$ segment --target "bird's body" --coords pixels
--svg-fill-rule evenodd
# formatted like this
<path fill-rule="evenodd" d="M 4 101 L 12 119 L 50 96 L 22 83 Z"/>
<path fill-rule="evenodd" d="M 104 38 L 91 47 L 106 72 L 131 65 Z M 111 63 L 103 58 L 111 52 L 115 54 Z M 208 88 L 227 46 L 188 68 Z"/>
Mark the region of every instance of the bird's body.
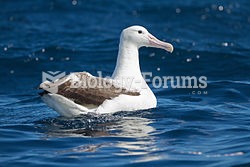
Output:
<path fill-rule="evenodd" d="M 144 27 L 138 26 L 132 26 L 122 31 L 120 39 L 119 51 L 116 66 L 111 79 L 101 78 L 95 77 L 86 72 L 73 73 L 61 79 L 51 82 L 46 81 L 40 85 L 41 89 L 45 90 L 45 93 L 42 93 L 42 98 L 46 104 L 55 110 L 61 115 L 68 117 L 92 112 L 100 114 L 107 113 L 112 113 L 120 111 L 130 111 L 147 109 L 156 107 L 157 103 L 156 97 L 148 86 L 143 77 L 140 70 L 138 49 L 143 46 L 161 48 L 166 50 L 172 52 L 173 48 L 171 44 L 160 41 L 150 34 Z"/>

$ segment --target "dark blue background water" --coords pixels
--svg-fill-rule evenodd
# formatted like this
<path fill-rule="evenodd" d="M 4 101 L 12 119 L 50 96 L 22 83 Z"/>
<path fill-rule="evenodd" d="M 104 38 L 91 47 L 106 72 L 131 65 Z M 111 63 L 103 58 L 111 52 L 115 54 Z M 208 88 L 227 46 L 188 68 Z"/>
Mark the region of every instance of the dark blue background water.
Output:
<path fill-rule="evenodd" d="M 192 0 L 178 1 L 146 1 L 84 0 L 80 1 L 32 0 L 5 1 L 1 0 L 0 21 L 0 137 L 0 166 L 107 166 L 203 166 L 230 166 L 243 164 L 250 167 L 250 75 L 250 36 L 250 1 L 246 0 L 236 1 L 196 1 Z M 131 113 L 123 112 L 108 116 L 84 116 L 79 118 L 67 119 L 59 116 L 42 102 L 37 94 L 36 88 L 41 81 L 43 71 L 87 71 L 95 75 L 99 69 L 107 75 L 111 75 L 115 65 L 120 32 L 124 28 L 136 24 L 143 25 L 153 34 L 174 44 L 175 50 L 173 54 L 169 54 L 161 50 L 149 48 L 140 49 L 141 70 L 146 71 L 152 71 L 154 75 L 167 76 L 187 75 L 192 76 L 207 76 L 208 82 L 207 94 L 199 94 L 197 89 L 194 95 L 187 89 L 153 89 L 158 99 L 158 108 L 150 110 Z"/>

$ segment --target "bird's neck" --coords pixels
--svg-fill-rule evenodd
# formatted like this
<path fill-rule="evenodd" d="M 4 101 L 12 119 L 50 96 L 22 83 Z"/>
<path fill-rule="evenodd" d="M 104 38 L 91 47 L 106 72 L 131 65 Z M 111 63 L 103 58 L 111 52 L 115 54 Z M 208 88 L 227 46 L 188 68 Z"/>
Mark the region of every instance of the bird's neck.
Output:
<path fill-rule="evenodd" d="M 133 77 L 137 79 L 142 77 L 139 62 L 139 55 L 138 48 L 135 44 L 125 41 L 120 41 L 119 48 L 119 50 L 116 65 L 115 69 L 112 76 L 113 79 L 120 79 L 126 77 Z"/>

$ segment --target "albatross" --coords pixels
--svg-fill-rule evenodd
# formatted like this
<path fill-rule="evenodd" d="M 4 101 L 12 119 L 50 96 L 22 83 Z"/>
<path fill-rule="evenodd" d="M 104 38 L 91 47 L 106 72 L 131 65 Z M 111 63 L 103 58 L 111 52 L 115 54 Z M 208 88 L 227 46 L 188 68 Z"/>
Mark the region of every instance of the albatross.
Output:
<path fill-rule="evenodd" d="M 52 82 L 46 81 L 40 84 L 39 88 L 43 90 L 40 94 L 42 99 L 49 107 L 53 109 L 61 115 L 67 117 L 73 117 L 81 114 L 94 113 L 98 114 L 113 113 L 120 111 L 128 111 L 143 110 L 157 107 L 157 100 L 154 94 L 149 87 L 143 77 L 140 69 L 139 58 L 139 48 L 144 47 L 151 47 L 163 49 L 169 52 L 173 52 L 173 46 L 169 43 L 161 41 L 148 32 L 143 26 L 132 26 L 122 30 L 120 37 L 119 50 L 117 58 L 116 66 L 111 78 L 103 78 L 94 76 L 87 72 L 78 72 L 72 73 L 60 79 L 58 79 Z"/>

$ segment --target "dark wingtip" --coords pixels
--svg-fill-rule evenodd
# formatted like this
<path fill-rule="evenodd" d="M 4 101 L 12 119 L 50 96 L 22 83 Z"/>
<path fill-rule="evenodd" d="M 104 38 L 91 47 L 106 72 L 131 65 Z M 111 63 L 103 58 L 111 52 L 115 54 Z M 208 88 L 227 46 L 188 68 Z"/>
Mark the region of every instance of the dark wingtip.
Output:
<path fill-rule="evenodd" d="M 42 96 L 49 93 L 48 91 L 44 90 L 43 91 L 38 93 L 41 97 Z"/>

